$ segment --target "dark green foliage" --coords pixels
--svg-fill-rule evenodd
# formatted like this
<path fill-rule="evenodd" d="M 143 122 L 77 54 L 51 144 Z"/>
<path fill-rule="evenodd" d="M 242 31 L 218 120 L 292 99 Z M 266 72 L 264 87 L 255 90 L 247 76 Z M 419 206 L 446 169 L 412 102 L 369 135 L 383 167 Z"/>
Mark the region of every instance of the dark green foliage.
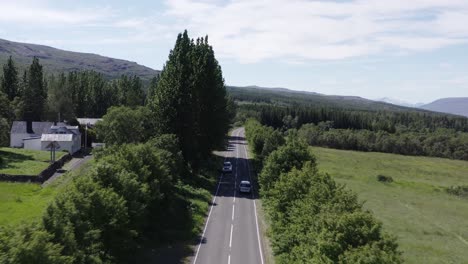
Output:
<path fill-rule="evenodd" d="M 61 74 L 57 76 L 50 76 L 48 83 L 48 95 L 47 99 L 48 111 L 48 120 L 55 120 L 59 121 L 66 120 L 68 121 L 76 118 L 73 107 L 73 103 L 72 96 L 68 88 L 67 83 L 67 79 L 65 74 Z"/>
<path fill-rule="evenodd" d="M 272 152 L 265 160 L 263 168 L 259 176 L 259 183 L 261 187 L 261 193 L 267 197 L 268 197 L 270 191 L 274 186 L 280 177 L 281 174 L 290 172 L 294 168 L 301 169 L 305 162 L 310 162 L 315 165 L 315 157 L 310 152 L 307 145 L 300 141 L 296 140 L 292 140 L 285 145 Z"/>
<path fill-rule="evenodd" d="M 77 179 L 66 191 L 58 195 L 52 204 L 48 207 L 44 216 L 44 226 L 47 231 L 52 234 L 54 242 L 63 245 L 62 255 L 72 257 L 75 263 L 99 263 L 112 261 L 114 257 L 127 250 L 128 242 L 132 236 L 132 231 L 129 227 L 129 218 L 125 200 L 110 188 L 106 188 L 93 181 L 89 176 L 82 176 Z"/>
<path fill-rule="evenodd" d="M 11 101 L 16 97 L 20 95 L 19 83 L 18 76 L 18 72 L 16 67 L 11 56 L 10 56 L 7 62 L 3 67 L 3 75 L 1 79 L 0 87 L 0 91 L 1 91 L 6 94 L 7 98 Z"/>
<path fill-rule="evenodd" d="M 253 119 L 249 119 L 245 124 L 246 133 L 248 134 L 247 138 L 251 147 L 253 151 L 256 155 L 256 157 L 260 162 L 272 152 L 285 143 L 284 138 L 281 132 L 270 127 L 263 126 L 257 121 Z"/>
<path fill-rule="evenodd" d="M 271 241 L 277 263 L 401 263 L 402 259 L 396 241 L 383 232 L 381 223 L 374 218 L 370 212 L 364 211 L 355 194 L 338 184 L 328 175 L 319 172 L 314 158 L 309 152 L 306 144 L 297 139 L 297 131 L 289 130 L 286 145 L 279 147 L 264 160 L 263 168 L 259 176 L 260 189 L 266 210 L 271 220 Z M 246 135 L 249 141 L 254 143 L 265 142 L 264 135 L 260 132 L 269 128 L 261 126 L 258 122 L 250 120 L 246 124 Z"/>
<path fill-rule="evenodd" d="M 60 264 L 69 264 L 73 263 L 72 258 L 67 256 L 62 256 L 60 251 L 64 248 L 60 245 L 52 242 L 52 236 L 43 229 L 35 224 L 28 226 L 20 226 L 12 230 L 7 230 L 0 227 L 0 263 L 5 264 L 12 264 L 23 263 L 27 264 L 31 263 Z"/>
<path fill-rule="evenodd" d="M 452 195 L 453 195 L 464 198 L 468 198 L 468 186 L 463 186 L 464 185 L 460 186 L 453 186 L 446 188 L 446 192 Z"/>
<path fill-rule="evenodd" d="M 22 93 L 22 100 L 24 104 L 23 115 L 23 120 L 32 121 L 41 121 L 43 116 L 45 113 L 45 105 L 47 97 L 47 91 L 46 84 L 44 81 L 43 70 L 38 58 L 34 57 L 33 61 L 30 67 L 26 76 L 27 80 L 25 84 L 24 90 Z"/>
<path fill-rule="evenodd" d="M 149 138 L 151 123 L 151 112 L 145 107 L 140 107 L 133 109 L 123 106 L 119 107 L 111 107 L 106 115 L 104 115 L 103 120 L 96 124 L 95 129 L 98 139 L 110 145 L 117 144 L 145 142 Z"/>
<path fill-rule="evenodd" d="M 214 56 L 214 52 L 208 43 L 207 38 L 199 39 L 194 43 L 186 32 L 179 34 L 174 48 L 171 52 L 158 80 L 153 81 L 158 84 L 156 89 L 152 88 L 150 92 L 153 96 L 147 99 L 149 105 L 154 114 L 154 122 L 157 134 L 175 134 L 179 139 L 184 158 L 196 169 L 199 165 L 200 161 L 208 157 L 212 150 L 221 144 L 228 129 L 231 114 L 228 110 L 227 99 L 221 68 Z"/>
<path fill-rule="evenodd" d="M 324 146 L 333 148 L 363 151 L 370 151 L 391 153 L 407 155 L 419 155 L 468 160 L 468 133 L 458 132 L 452 129 L 438 129 L 432 132 L 417 132 L 405 130 L 399 130 L 395 133 L 390 133 L 383 131 L 360 130 L 342 129 L 334 129 L 330 127 L 330 123 L 319 123 L 318 125 L 310 124 L 306 124 L 302 126 L 298 133 L 299 137 L 307 141 L 309 145 L 320 146 Z"/>

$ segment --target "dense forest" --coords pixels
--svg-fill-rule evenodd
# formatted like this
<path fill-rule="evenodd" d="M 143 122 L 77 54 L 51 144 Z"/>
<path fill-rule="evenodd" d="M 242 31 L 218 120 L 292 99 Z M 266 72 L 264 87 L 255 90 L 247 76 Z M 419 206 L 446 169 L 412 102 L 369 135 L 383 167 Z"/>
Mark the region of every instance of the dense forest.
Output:
<path fill-rule="evenodd" d="M 398 245 L 394 237 L 383 231 L 382 224 L 368 211 L 364 210 L 355 193 L 338 184 L 328 175 L 318 171 L 315 157 L 310 152 L 306 143 L 292 133 L 285 139 L 282 133 L 269 127 L 262 126 L 257 120 L 249 119 L 245 126 L 247 139 L 255 155 L 257 168 L 260 172 L 258 178 L 262 199 L 266 211 L 271 221 L 270 234 L 273 250 L 278 263 L 402 263 L 401 253 L 398 249 Z"/>
<path fill-rule="evenodd" d="M 343 108 L 320 107 L 315 105 L 281 106 L 273 104 L 252 104 L 244 103 L 239 105 L 239 110 L 236 118 L 237 122 L 243 122 L 249 118 L 254 118 L 258 120 L 264 125 L 283 131 L 294 129 L 299 129 L 299 136 L 303 137 L 309 144 L 334 148 L 365 151 L 372 151 L 411 155 L 419 155 L 468 160 L 468 118 L 424 111 L 381 111 L 355 110 Z"/>
<path fill-rule="evenodd" d="M 160 244 L 178 240 L 194 238 L 200 231 L 195 214 L 202 215 L 200 206 L 191 202 L 192 197 L 204 198 L 204 205 L 208 204 L 210 195 L 198 182 L 209 181 L 206 177 L 213 177 L 217 170 L 210 164 L 214 164 L 206 154 L 223 144 L 233 113 L 226 93 L 221 69 L 206 38 L 191 40 L 186 32 L 179 35 L 159 79 L 152 84 L 157 85 L 145 100 L 140 91 L 141 86 L 137 78 L 122 78 L 116 81 L 104 82 L 97 73 L 73 73 L 56 77 L 46 86 L 68 87 L 72 92 L 78 83 L 83 84 L 84 97 L 78 96 L 77 102 L 70 94 L 71 105 L 76 102 L 73 115 L 81 113 L 98 115 L 104 113 L 103 120 L 96 127 L 97 136 L 103 138 L 107 148 L 94 151 L 95 160 L 91 168 L 83 175 L 74 178 L 52 201 L 39 222 L 18 227 L 0 227 L 0 263 L 78 263 L 82 264 L 103 263 L 133 263 L 137 252 L 147 243 Z M 103 95 L 102 100 L 109 100 L 109 111 L 84 104 L 97 102 L 95 92 L 102 91 L 103 87 L 119 91 L 114 99 Z M 204 143 L 208 138 L 211 144 L 192 144 L 191 140 Z M 41 92 L 44 108 L 48 94 Z M 32 63 L 40 70 L 38 59 Z M 36 120 L 44 118 L 38 115 L 30 118 Z M 10 101 L 4 95 L 1 100 Z"/>

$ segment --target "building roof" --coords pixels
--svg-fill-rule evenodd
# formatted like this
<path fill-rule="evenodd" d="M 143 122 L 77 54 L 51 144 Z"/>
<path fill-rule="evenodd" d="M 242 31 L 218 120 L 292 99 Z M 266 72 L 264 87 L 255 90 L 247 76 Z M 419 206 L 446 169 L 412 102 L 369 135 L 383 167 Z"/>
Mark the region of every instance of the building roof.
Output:
<path fill-rule="evenodd" d="M 48 133 L 50 129 L 54 124 L 54 122 L 32 122 L 32 129 L 35 135 L 40 135 L 46 133 Z M 11 134 L 28 134 L 27 131 L 27 122 L 25 121 L 14 121 L 11 128 Z M 67 124 L 61 123 L 56 124 L 59 126 L 64 126 Z"/>
<path fill-rule="evenodd" d="M 42 134 L 41 141 L 45 141 L 50 142 L 54 141 L 61 142 L 69 142 L 73 141 L 73 134 Z"/>
<path fill-rule="evenodd" d="M 87 125 L 94 126 L 98 121 L 102 121 L 102 118 L 77 118 L 77 120 L 80 124 L 81 125 Z"/>

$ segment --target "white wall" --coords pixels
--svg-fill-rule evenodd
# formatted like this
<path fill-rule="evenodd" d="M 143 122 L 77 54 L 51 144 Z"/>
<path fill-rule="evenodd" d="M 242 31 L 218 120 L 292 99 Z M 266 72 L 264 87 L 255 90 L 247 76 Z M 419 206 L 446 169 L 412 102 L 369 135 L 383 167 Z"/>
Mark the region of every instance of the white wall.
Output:
<path fill-rule="evenodd" d="M 65 150 L 73 154 L 73 142 L 69 141 L 60 141 L 56 142 L 60 145 L 60 148 L 55 151 L 61 151 Z M 42 141 L 41 144 L 41 149 L 44 150 L 50 150 L 46 147 L 52 142 L 46 141 Z"/>
<path fill-rule="evenodd" d="M 23 134 L 10 134 L 10 147 L 23 147 L 23 139 L 26 138 L 28 138 L 32 135 L 30 134 L 25 133 Z"/>
<path fill-rule="evenodd" d="M 37 138 L 37 139 L 24 140 L 24 149 L 35 150 L 41 150 L 41 138 Z"/>

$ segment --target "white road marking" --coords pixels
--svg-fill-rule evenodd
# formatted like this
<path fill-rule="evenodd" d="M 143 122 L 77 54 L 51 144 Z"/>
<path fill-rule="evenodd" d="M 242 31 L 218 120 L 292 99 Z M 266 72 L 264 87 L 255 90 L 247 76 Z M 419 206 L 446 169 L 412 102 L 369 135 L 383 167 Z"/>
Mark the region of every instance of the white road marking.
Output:
<path fill-rule="evenodd" d="M 247 161 L 247 169 L 249 177 L 251 184 L 252 191 L 251 194 L 254 205 L 255 220 L 256 226 L 257 235 L 259 251 L 260 254 L 261 264 L 264 264 L 263 255 L 261 244 L 260 235 L 259 229 L 257 212 L 255 199 L 254 198 L 254 185 L 252 181 L 248 159 L 248 154 L 245 145 L 244 146 L 245 157 Z"/>
<path fill-rule="evenodd" d="M 232 240 L 233 228 L 233 224 L 231 224 L 230 238 L 229 247 L 230 249 L 232 246 Z"/>
<path fill-rule="evenodd" d="M 228 255 L 228 264 L 230 264 L 230 261 L 231 257 L 232 256 Z"/>
<path fill-rule="evenodd" d="M 232 221 L 234 221 L 235 211 L 235 204 L 233 204 L 232 211 Z"/>

